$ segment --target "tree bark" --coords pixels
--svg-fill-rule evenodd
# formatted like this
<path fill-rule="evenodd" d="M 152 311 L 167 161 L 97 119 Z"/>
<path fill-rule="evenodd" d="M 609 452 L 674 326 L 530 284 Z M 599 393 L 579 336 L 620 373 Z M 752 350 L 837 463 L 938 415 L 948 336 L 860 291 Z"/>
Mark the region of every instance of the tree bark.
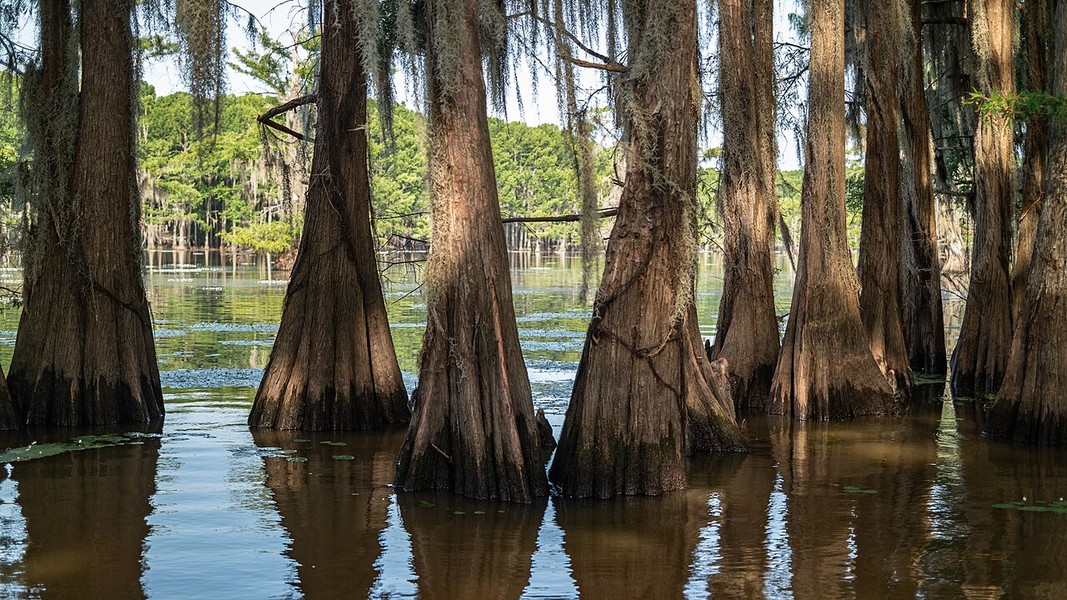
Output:
<path fill-rule="evenodd" d="M 289 283 L 279 331 L 248 421 L 251 427 L 310 430 L 369 430 L 410 419 L 405 389 L 391 336 L 372 237 L 367 130 L 367 81 L 357 40 L 365 16 L 351 0 L 323 3 L 331 25 L 323 29 L 318 98 L 318 122 L 302 239 Z"/>
<path fill-rule="evenodd" d="M 530 385 L 518 337 L 489 136 L 479 36 L 478 0 L 429 0 L 429 53 L 426 72 L 429 80 L 431 177 L 432 243 L 426 270 L 428 316 L 420 362 L 420 382 L 414 393 L 414 414 L 397 464 L 397 486 L 404 490 L 448 489 L 466 496 L 527 503 L 549 493 L 544 466 L 551 449 L 551 430 L 542 412 L 535 416 Z"/>
<path fill-rule="evenodd" d="M 986 422 L 986 432 L 988 436 L 1041 445 L 1067 445 L 1067 271 L 1067 120 L 1061 118 L 1052 123 L 1045 192 L 1037 228 L 1032 264 L 1027 281 L 1020 317 L 1014 336 L 1005 380 Z M 1067 3 L 1059 2 L 1055 19 L 1057 50 L 1053 64 L 1054 92 L 1062 98 L 1067 94 Z"/>
<path fill-rule="evenodd" d="M 82 69 L 76 121 L 77 135 L 73 164 L 56 164 L 60 170 L 70 169 L 70 188 L 54 181 L 40 202 L 38 251 L 27 273 L 24 305 L 9 376 L 10 391 L 26 423 L 68 426 L 158 422 L 164 413 L 148 304 L 141 275 L 140 210 L 134 153 L 137 78 L 134 69 L 134 40 L 131 29 L 133 1 L 83 0 L 79 12 Z M 59 69 L 74 68 L 58 58 Z"/>
<path fill-rule="evenodd" d="M 720 24 L 719 30 L 720 90 L 723 119 L 722 169 L 719 196 L 724 219 L 724 283 L 715 342 L 709 355 L 713 359 L 726 359 L 735 405 L 739 409 L 765 409 L 780 345 L 778 323 L 774 299 L 774 234 L 778 213 L 775 183 L 776 160 L 773 43 L 773 2 L 769 0 L 724 0 L 719 4 Z"/>
<path fill-rule="evenodd" d="M 866 144 L 863 212 L 858 264 L 861 291 L 859 303 L 862 320 L 870 340 L 871 351 L 881 370 L 896 389 L 908 394 L 913 383 L 904 338 L 902 317 L 901 204 L 902 185 L 899 101 L 902 95 L 898 73 L 903 57 L 901 45 L 907 27 L 902 3 L 893 1 L 871 3 L 866 10 L 866 67 L 863 71 L 866 81 Z"/>
<path fill-rule="evenodd" d="M 709 364 L 698 329 L 692 292 L 694 280 L 697 97 L 696 0 L 673 0 L 666 4 L 649 1 L 632 7 L 630 39 L 631 82 L 622 101 L 632 124 L 625 184 L 606 254 L 605 271 L 595 302 L 570 402 L 550 476 L 565 496 L 606 498 L 617 495 L 653 495 L 686 486 L 688 454 L 692 451 L 741 449 L 744 443 L 736 422 L 723 362 Z M 672 32 L 668 39 L 656 38 L 666 31 Z"/>
<path fill-rule="evenodd" d="M 772 386 L 771 413 L 791 415 L 795 419 L 837 419 L 884 413 L 892 409 L 892 390 L 874 358 L 860 317 L 857 279 L 846 238 L 845 203 L 844 3 L 840 0 L 813 0 L 809 9 L 812 30 L 807 133 L 805 143 L 806 160 L 802 196 L 802 226 L 797 273 L 789 319 Z"/>
<path fill-rule="evenodd" d="M 911 369 L 943 376 L 947 371 L 947 358 L 941 285 L 941 266 L 937 243 L 937 214 L 932 182 L 932 147 L 930 117 L 925 96 L 923 43 L 922 38 L 922 0 L 911 0 L 911 30 L 904 34 L 904 40 L 909 46 L 907 53 L 911 58 L 901 105 L 904 142 L 901 148 L 903 154 L 904 184 L 902 188 L 902 217 L 900 249 L 903 262 L 901 271 L 903 336 Z"/>
<path fill-rule="evenodd" d="M 1029 117 L 1026 127 L 1022 166 L 1023 172 L 1023 186 L 1022 211 L 1019 217 L 1017 247 L 1011 275 L 1012 305 L 1012 322 L 1018 324 L 1024 297 L 1024 291 L 1034 251 L 1034 242 L 1045 182 L 1045 164 L 1049 146 L 1048 118 L 1041 113 Z M 1027 90 L 1035 92 L 1047 90 L 1047 71 L 1050 46 L 1049 0 L 1029 0 L 1022 7 L 1024 36 L 1023 64 Z"/>
<path fill-rule="evenodd" d="M 974 210 L 974 235 L 971 273 L 964 316 L 959 337 L 951 359 L 951 383 L 953 392 L 958 395 L 993 393 L 999 388 L 1006 368 L 1012 335 L 1010 273 L 1015 164 L 1013 144 L 1014 120 L 1012 115 L 988 114 L 980 117 L 975 137 L 975 173 L 976 195 Z M 1009 0 L 972 0 L 971 30 L 977 58 L 977 80 L 979 91 L 987 97 L 995 93 L 1009 95 L 1015 92 L 1012 40 L 1014 3 Z"/>

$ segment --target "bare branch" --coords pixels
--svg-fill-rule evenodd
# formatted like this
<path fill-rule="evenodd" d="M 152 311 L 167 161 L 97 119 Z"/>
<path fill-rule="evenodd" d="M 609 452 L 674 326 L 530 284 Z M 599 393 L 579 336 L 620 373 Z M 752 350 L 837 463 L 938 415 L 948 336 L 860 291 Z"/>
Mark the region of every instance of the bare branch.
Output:
<path fill-rule="evenodd" d="M 301 106 L 315 102 L 317 98 L 316 94 L 309 94 L 296 98 L 278 106 L 270 109 L 263 114 L 257 117 L 257 121 L 264 125 L 275 129 L 281 132 L 292 136 L 301 141 L 306 139 L 304 135 L 289 128 L 273 120 L 273 118 L 277 116 Z"/>

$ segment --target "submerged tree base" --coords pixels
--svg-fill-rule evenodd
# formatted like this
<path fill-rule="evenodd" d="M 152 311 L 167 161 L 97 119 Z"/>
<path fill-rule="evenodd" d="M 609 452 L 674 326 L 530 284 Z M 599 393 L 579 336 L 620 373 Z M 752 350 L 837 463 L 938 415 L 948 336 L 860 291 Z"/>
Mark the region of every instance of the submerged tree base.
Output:
<path fill-rule="evenodd" d="M 48 369 L 34 382 L 27 381 L 19 374 L 12 374 L 8 383 L 14 397 L 30 399 L 21 406 L 25 425 L 50 425 L 64 427 L 77 427 L 91 425 L 112 425 L 131 423 L 150 425 L 160 423 L 164 414 L 161 390 L 158 383 L 147 377 L 141 377 L 138 389 L 133 389 L 124 382 L 90 381 L 76 380 Z"/>

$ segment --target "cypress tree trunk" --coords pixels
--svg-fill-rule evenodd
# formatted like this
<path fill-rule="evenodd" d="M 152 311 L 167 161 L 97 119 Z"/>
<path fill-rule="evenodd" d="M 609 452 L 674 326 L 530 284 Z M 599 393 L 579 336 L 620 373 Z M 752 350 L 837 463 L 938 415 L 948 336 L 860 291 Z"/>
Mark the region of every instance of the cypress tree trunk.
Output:
<path fill-rule="evenodd" d="M 82 70 L 77 116 L 60 122 L 59 127 L 78 127 L 73 163 L 54 162 L 59 170 L 70 169 L 69 188 L 62 177 L 40 188 L 37 248 L 27 271 L 24 305 L 9 377 L 11 393 L 27 423 L 69 426 L 156 422 L 164 413 L 148 305 L 140 270 L 140 213 L 134 151 L 137 81 L 134 70 L 131 0 L 83 0 L 79 12 Z M 60 58 L 56 62 L 68 75 L 73 66 Z M 47 140 L 34 140 L 38 150 L 50 148 Z M 48 19 L 62 17 L 48 9 Z M 67 62 L 76 59 L 63 48 Z"/>
<path fill-rule="evenodd" d="M 895 388 L 909 393 L 912 379 L 903 331 L 902 317 L 900 232 L 901 226 L 901 147 L 899 134 L 901 85 L 898 73 L 902 57 L 901 46 L 907 28 L 902 3 L 895 1 L 872 2 L 866 9 L 866 67 L 863 71 L 866 81 L 866 114 L 867 118 L 863 216 L 858 265 L 861 289 L 860 313 L 869 337 L 874 358 Z"/>
<path fill-rule="evenodd" d="M 1027 282 L 1019 321 L 1014 336 L 1005 380 L 986 422 L 986 432 L 989 436 L 1042 445 L 1067 445 L 1067 298 L 1067 119 L 1061 117 L 1052 124 L 1045 191 L 1035 239 L 1033 260 Z M 1067 94 L 1067 3 L 1060 2 L 1055 16 L 1056 52 L 1053 66 L 1054 92 L 1062 97 Z"/>
<path fill-rule="evenodd" d="M 807 130 L 805 144 L 806 160 L 802 196 L 802 225 L 797 274 L 789 319 L 772 386 L 772 400 L 768 410 L 775 414 L 791 414 L 794 419 L 836 419 L 884 413 L 892 408 L 892 390 L 874 358 L 859 312 L 858 283 L 846 239 L 845 204 L 844 3 L 840 0 L 812 0 L 809 9 L 811 28 L 811 58 Z"/>
<path fill-rule="evenodd" d="M 710 365 L 701 343 L 692 293 L 694 279 L 697 94 L 696 0 L 672 0 L 666 3 L 645 0 L 623 18 L 634 27 L 629 33 L 630 83 L 624 98 L 632 125 L 625 184 L 616 221 L 607 247 L 605 272 L 597 296 L 563 429 L 549 478 L 568 496 L 605 498 L 617 495 L 652 495 L 687 486 L 687 455 L 693 450 L 735 450 L 743 447 L 722 362 Z"/>
<path fill-rule="evenodd" d="M 371 232 L 367 129 L 367 80 L 358 43 L 363 16 L 352 0 L 323 3 L 327 25 L 323 29 L 317 104 L 318 122 L 302 239 L 287 291 L 279 332 L 247 423 L 253 427 L 310 430 L 367 430 L 409 420 L 410 411 L 389 328 Z"/>
<path fill-rule="evenodd" d="M 773 44 L 773 2 L 769 0 L 724 0 L 719 5 L 720 25 L 719 29 L 720 91 L 723 119 L 722 171 L 719 191 L 724 220 L 724 288 L 720 304 L 716 337 L 710 353 L 712 359 L 724 358 L 727 362 L 736 408 L 762 409 L 766 406 L 780 344 L 773 285 L 774 268 L 773 257 L 775 223 L 778 213 L 775 185 L 775 123 Z"/>
<path fill-rule="evenodd" d="M 1012 303 L 1012 322 L 1017 325 L 1023 301 L 1026 282 L 1033 256 L 1035 235 L 1041 207 L 1041 197 L 1044 192 L 1045 164 L 1049 146 L 1048 119 L 1044 114 L 1034 114 L 1027 121 L 1022 167 L 1023 171 L 1023 185 L 1022 212 L 1019 217 L 1017 248 L 1011 275 Z M 1048 61 L 1050 25 L 1048 0 L 1029 0 L 1022 7 L 1024 35 L 1023 62 L 1027 90 L 1042 91 L 1047 90 L 1046 75 Z"/>
<path fill-rule="evenodd" d="M 404 490 L 448 489 L 466 496 L 527 503 L 548 493 L 544 464 L 551 449 L 550 427 L 541 413 L 535 417 L 530 386 L 518 337 L 489 136 L 479 34 L 479 0 L 429 0 L 429 48 L 426 72 L 429 79 L 432 242 L 426 272 L 428 315 L 420 362 L 420 382 L 414 393 L 414 414 L 398 461 L 397 486 Z"/>
<path fill-rule="evenodd" d="M 937 214 L 932 182 L 932 146 L 930 120 L 925 94 L 922 34 L 922 0 L 911 0 L 911 30 L 902 35 L 909 47 L 907 53 L 911 58 L 901 105 L 903 132 L 906 143 L 902 144 L 904 175 L 901 234 L 903 335 L 910 366 L 913 370 L 942 375 L 947 372 L 944 319 L 941 292 L 941 266 L 937 243 Z"/>
<path fill-rule="evenodd" d="M 993 393 L 999 388 L 1006 368 L 1012 335 L 1010 273 L 1015 164 L 1013 145 L 1014 121 L 1011 115 L 991 114 L 980 117 L 975 137 L 975 183 L 974 230 L 971 273 L 964 316 L 958 341 L 951 358 L 951 383 L 953 392 L 958 395 Z M 979 90 L 985 95 L 999 94 L 1012 95 L 1015 91 L 1012 42 L 1014 2 L 1008 0 L 972 0 L 971 29 L 978 64 L 976 76 Z"/>

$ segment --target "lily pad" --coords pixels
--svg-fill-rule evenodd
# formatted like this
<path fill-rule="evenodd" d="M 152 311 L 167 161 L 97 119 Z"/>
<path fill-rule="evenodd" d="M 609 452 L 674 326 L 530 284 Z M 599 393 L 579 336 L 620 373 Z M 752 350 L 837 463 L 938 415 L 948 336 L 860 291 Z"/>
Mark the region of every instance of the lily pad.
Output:
<path fill-rule="evenodd" d="M 355 457 L 352 455 L 334 455 L 331 457 L 335 460 L 349 461 L 354 460 Z"/>
<path fill-rule="evenodd" d="M 341 447 L 339 446 L 347 446 L 347 442 L 329 441 L 323 441 L 319 443 L 322 445 L 333 446 Z"/>
<path fill-rule="evenodd" d="M 300 456 L 291 456 L 286 458 L 287 461 L 297 463 L 301 463 L 308 462 L 308 458 Z"/>
<path fill-rule="evenodd" d="M 1061 500 L 1050 502 L 1037 501 L 1032 504 L 1022 501 L 1017 501 L 993 504 L 993 508 L 1016 510 L 1027 512 L 1049 512 L 1054 513 L 1067 514 L 1067 501 Z"/>
<path fill-rule="evenodd" d="M 295 443 L 308 443 L 312 441 L 310 439 L 302 438 L 296 438 L 292 440 Z"/>
<path fill-rule="evenodd" d="M 846 485 L 842 486 L 842 490 L 846 493 L 857 494 L 877 494 L 879 490 L 873 489 L 865 489 L 850 485 Z"/>
<path fill-rule="evenodd" d="M 455 511 L 451 514 L 456 515 L 465 515 L 468 514 L 464 511 Z"/>
<path fill-rule="evenodd" d="M 432 508 L 436 506 L 435 504 L 426 500 L 419 500 L 419 505 L 424 508 Z"/>

